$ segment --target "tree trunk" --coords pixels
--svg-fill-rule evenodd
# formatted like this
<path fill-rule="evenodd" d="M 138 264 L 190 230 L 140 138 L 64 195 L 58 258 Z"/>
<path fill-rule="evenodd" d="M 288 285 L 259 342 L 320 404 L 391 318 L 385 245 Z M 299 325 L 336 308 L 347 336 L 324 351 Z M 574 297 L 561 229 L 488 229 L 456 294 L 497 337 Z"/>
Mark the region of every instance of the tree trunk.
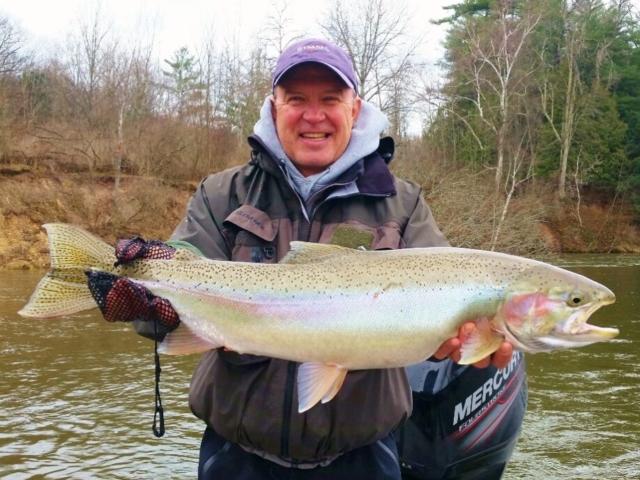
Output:
<path fill-rule="evenodd" d="M 569 65 L 569 75 L 567 85 L 567 91 L 561 133 L 562 142 L 561 145 L 561 166 L 558 189 L 558 195 L 560 199 L 564 199 L 566 194 L 565 189 L 568 161 L 574 129 L 574 120 L 577 83 L 577 73 L 574 58 L 573 38 L 569 45 L 568 57 Z"/>
<path fill-rule="evenodd" d="M 121 176 L 123 149 L 123 130 L 124 102 L 123 102 L 120 109 L 118 121 L 117 136 L 117 141 L 118 139 L 116 154 L 114 161 L 115 178 L 114 181 L 114 201 L 116 214 L 119 214 L 119 192 Z"/>

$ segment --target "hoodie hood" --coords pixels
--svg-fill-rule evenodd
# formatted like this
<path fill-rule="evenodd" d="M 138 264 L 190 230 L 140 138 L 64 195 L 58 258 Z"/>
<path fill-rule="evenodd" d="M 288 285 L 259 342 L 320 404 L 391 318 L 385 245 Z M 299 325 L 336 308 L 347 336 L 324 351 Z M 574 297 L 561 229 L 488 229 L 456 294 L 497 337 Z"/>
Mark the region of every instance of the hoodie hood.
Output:
<path fill-rule="evenodd" d="M 277 134 L 271 111 L 271 101 L 272 97 L 270 94 L 265 100 L 260 112 L 260 118 L 254 128 L 254 134 L 260 139 L 271 156 L 276 159 L 297 192 L 306 203 L 315 192 L 331 184 L 343 173 L 364 157 L 374 152 L 378 147 L 381 134 L 388 125 L 388 119 L 378 108 L 367 102 L 363 101 L 359 116 L 353 126 L 350 140 L 342 156 L 322 172 L 308 177 L 303 176 L 284 152 Z"/>

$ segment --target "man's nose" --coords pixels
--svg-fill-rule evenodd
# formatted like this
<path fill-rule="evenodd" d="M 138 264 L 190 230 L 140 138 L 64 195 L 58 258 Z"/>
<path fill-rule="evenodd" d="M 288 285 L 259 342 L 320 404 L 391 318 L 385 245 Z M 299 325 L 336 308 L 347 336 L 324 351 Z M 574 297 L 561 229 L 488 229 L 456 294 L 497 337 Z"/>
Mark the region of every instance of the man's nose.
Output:
<path fill-rule="evenodd" d="M 303 116 L 304 120 L 308 121 L 310 123 L 317 123 L 324 120 L 325 115 L 324 111 L 320 102 L 309 102 Z"/>

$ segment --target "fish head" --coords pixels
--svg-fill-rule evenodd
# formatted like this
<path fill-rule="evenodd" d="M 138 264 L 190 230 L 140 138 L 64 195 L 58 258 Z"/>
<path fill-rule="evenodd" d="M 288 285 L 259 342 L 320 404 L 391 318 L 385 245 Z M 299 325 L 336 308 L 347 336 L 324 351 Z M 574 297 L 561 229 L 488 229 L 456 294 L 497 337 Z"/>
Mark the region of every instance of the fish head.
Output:
<path fill-rule="evenodd" d="M 519 350 L 531 353 L 582 346 L 616 337 L 619 333 L 618 329 L 594 326 L 586 323 L 590 316 L 601 307 L 615 302 L 615 295 L 610 289 L 584 276 L 549 265 L 543 264 L 522 273 L 519 278 L 507 291 L 500 305 L 496 318 L 497 329 Z"/>

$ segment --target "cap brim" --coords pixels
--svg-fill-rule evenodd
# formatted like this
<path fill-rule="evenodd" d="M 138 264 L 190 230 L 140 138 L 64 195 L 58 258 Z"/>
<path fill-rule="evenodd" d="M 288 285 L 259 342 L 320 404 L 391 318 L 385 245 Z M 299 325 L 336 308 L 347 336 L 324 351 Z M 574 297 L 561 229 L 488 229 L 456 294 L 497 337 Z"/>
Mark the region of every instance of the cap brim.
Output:
<path fill-rule="evenodd" d="M 327 63 L 314 60 L 309 60 L 297 63 L 296 63 L 288 67 L 276 78 L 274 78 L 273 85 L 274 89 L 281 79 L 287 72 L 293 68 L 306 63 L 315 63 L 323 65 L 329 68 L 333 71 L 340 77 L 347 87 L 353 89 L 357 94 L 357 89 L 347 77 L 340 71 L 338 69 Z"/>

